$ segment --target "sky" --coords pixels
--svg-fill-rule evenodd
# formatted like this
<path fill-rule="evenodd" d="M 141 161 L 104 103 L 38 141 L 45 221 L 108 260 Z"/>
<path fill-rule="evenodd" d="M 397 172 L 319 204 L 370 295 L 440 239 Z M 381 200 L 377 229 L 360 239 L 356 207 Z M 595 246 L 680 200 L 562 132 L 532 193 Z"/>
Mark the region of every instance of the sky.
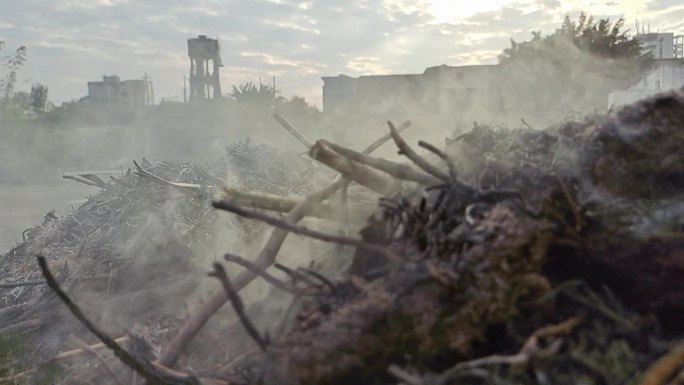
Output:
<path fill-rule="evenodd" d="M 627 27 L 633 32 L 636 19 L 652 29 L 684 34 L 684 3 L 680 0 L 614 1 L 577 0 L 306 0 L 0 0 L 0 41 L 5 41 L 9 50 L 22 45 L 28 47 L 28 60 L 21 72 L 19 89 L 26 90 L 35 82 L 48 85 L 50 99 L 57 104 L 87 95 L 87 82 L 101 80 L 102 75 L 118 75 L 123 79 L 140 79 L 147 74 L 154 84 L 156 100 L 182 100 L 184 75 L 188 75 L 187 39 L 202 33 L 220 40 L 223 65 L 220 80 L 225 94 L 232 86 L 250 81 L 270 83 L 275 75 L 277 88 L 284 97 L 303 96 L 309 103 L 321 107 L 322 76 L 421 73 L 428 67 L 443 65 L 493 64 L 502 50 L 509 46 L 511 38 L 520 41 L 529 39 L 532 31 L 551 32 L 559 26 L 566 14 L 576 16 L 581 10 L 598 17 L 625 18 Z"/>

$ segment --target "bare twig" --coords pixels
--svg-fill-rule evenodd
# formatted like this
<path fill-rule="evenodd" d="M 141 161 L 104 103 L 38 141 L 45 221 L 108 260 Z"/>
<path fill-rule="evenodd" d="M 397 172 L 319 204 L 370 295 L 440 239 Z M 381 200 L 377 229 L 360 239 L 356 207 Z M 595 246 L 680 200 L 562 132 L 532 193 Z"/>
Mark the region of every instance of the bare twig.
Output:
<path fill-rule="evenodd" d="M 261 277 L 269 283 L 278 288 L 287 292 L 291 293 L 295 293 L 293 286 L 286 283 L 271 275 L 265 271 L 265 269 L 258 266 L 252 262 L 236 255 L 229 254 L 225 254 L 223 258 L 227 261 L 235 263 L 243 267 L 252 272 L 252 273 Z"/>
<path fill-rule="evenodd" d="M 279 123 L 294 137 L 307 148 L 309 148 L 314 144 L 310 140 L 288 121 L 285 117 L 278 113 L 274 113 L 273 116 L 278 123 Z"/>
<path fill-rule="evenodd" d="M 663 356 L 657 359 L 645 372 L 641 379 L 640 384 L 645 385 L 663 385 L 668 383 L 667 381 L 673 377 L 676 373 L 684 364 L 684 342 L 681 342 L 676 345 L 667 353 Z"/>
<path fill-rule="evenodd" d="M 391 260 L 396 261 L 400 258 L 389 249 L 381 245 L 377 244 L 369 243 L 365 241 L 336 235 L 322 233 L 303 226 L 299 226 L 278 218 L 252 210 L 248 210 L 239 206 L 223 201 L 216 201 L 212 203 L 213 207 L 234 213 L 241 216 L 258 220 L 266 223 L 270 225 L 282 228 L 290 232 L 306 236 L 326 242 L 348 245 L 376 252 L 381 254 Z"/>
<path fill-rule="evenodd" d="M 388 373 L 406 384 L 411 385 L 422 385 L 424 384 L 423 380 L 420 376 L 410 373 L 396 365 L 392 364 L 387 369 Z"/>
<path fill-rule="evenodd" d="M 304 282 L 310 285 L 315 285 L 316 283 L 312 278 L 305 274 L 296 270 L 283 265 L 279 263 L 274 263 L 274 267 L 288 275 L 295 281 L 299 280 Z"/>
<path fill-rule="evenodd" d="M 419 141 L 418 144 L 419 146 L 428 150 L 436 155 L 446 163 L 449 170 L 449 174 L 451 181 L 457 181 L 457 175 L 455 167 L 452 160 L 448 155 L 431 144 L 424 141 Z"/>
<path fill-rule="evenodd" d="M 348 185 L 348 183 L 344 183 L 346 184 L 340 189 L 340 206 L 338 210 L 338 214 L 339 220 L 341 224 L 340 231 L 341 236 L 348 236 L 349 233 L 350 219 Z"/>
<path fill-rule="evenodd" d="M 445 181 L 449 181 L 449 177 L 443 172 L 437 168 L 415 152 L 404 140 L 399 134 L 393 123 L 388 121 L 391 136 L 399 150 L 399 153 L 406 156 L 420 168 L 431 175 L 432 175 L 441 180 Z"/>
<path fill-rule="evenodd" d="M 402 163 L 390 161 L 382 158 L 373 157 L 333 143 L 325 140 L 319 140 L 323 144 L 339 154 L 344 156 L 355 162 L 361 163 L 387 173 L 396 178 L 412 181 L 426 185 L 440 183 L 441 181 L 427 174 L 417 171 L 412 167 Z"/>
<path fill-rule="evenodd" d="M 558 324 L 548 325 L 541 328 L 532 333 L 518 353 L 508 356 L 494 355 L 460 363 L 456 365 L 437 376 L 435 384 L 445 384 L 457 374 L 463 370 L 477 367 L 485 365 L 527 365 L 532 359 L 553 356 L 560 349 L 561 343 L 561 339 L 556 339 L 546 348 L 541 347 L 538 340 L 543 337 L 556 337 L 569 334 L 573 330 L 583 321 L 582 317 L 577 316 L 569 319 Z"/>
<path fill-rule="evenodd" d="M 5 289 L 12 289 L 17 287 L 28 286 L 34 286 L 46 284 L 46 282 L 44 281 L 25 281 L 27 282 L 6 283 L 0 284 L 0 288 Z"/>
<path fill-rule="evenodd" d="M 92 348 L 86 343 L 80 339 L 73 335 L 70 335 L 71 339 L 78 345 L 82 347 L 82 349 L 86 351 L 95 357 L 104 367 L 110 374 L 114 379 L 115 383 L 122 385 L 118 377 L 114 371 L 110 366 L 106 360 L 96 350 Z"/>
<path fill-rule="evenodd" d="M 245 313 L 244 307 L 243 303 L 229 279 L 222 265 L 218 263 L 213 263 L 214 271 L 209 273 L 209 275 L 218 279 L 223 286 L 230 301 L 242 324 L 250 336 L 264 352 L 267 350 L 268 345 L 268 341 L 262 337 Z"/>
<path fill-rule="evenodd" d="M 377 193 L 383 195 L 388 195 L 395 191 L 397 187 L 396 181 L 383 174 L 376 171 L 364 165 L 354 162 L 347 158 L 333 151 L 324 144 L 323 141 L 318 141 L 311 148 L 309 155 L 314 159 L 324 164 L 357 183 L 368 188 Z"/>
<path fill-rule="evenodd" d="M 532 130 L 534 130 L 534 129 L 530 124 L 526 122 L 524 118 L 520 118 L 521 123 L 527 127 L 528 128 Z"/>
<path fill-rule="evenodd" d="M 163 185 L 170 186 L 185 190 L 195 190 L 200 189 L 204 186 L 198 184 L 188 183 L 184 183 L 172 182 L 168 181 L 145 170 L 134 160 L 133 162 L 137 169 L 137 175 L 147 178 L 156 182 Z"/>
<path fill-rule="evenodd" d="M 364 149 L 363 154 L 369 154 L 373 152 L 388 141 L 392 139 L 392 135 L 393 134 L 389 133 L 379 138 Z M 396 128 L 397 133 L 401 133 L 411 126 L 412 123 L 409 119 L 401 124 L 398 128 Z"/>
<path fill-rule="evenodd" d="M 18 322 L 5 327 L 0 330 L 0 336 L 10 336 L 20 334 L 24 332 L 29 330 L 33 330 L 40 327 L 44 325 L 44 320 L 40 318 L 35 318 L 27 320 Z"/>
<path fill-rule="evenodd" d="M 299 269 L 299 270 L 313 277 L 317 280 L 321 282 L 324 286 L 328 287 L 333 295 L 337 295 L 337 287 L 327 278 L 321 274 L 317 272 L 310 269 L 302 268 Z"/>
<path fill-rule="evenodd" d="M 169 367 L 174 364 L 188 342 L 193 339 L 210 318 L 219 310 L 228 299 L 227 295 L 223 289 L 211 296 L 198 310 L 193 316 L 188 319 L 168 346 L 160 355 L 158 363 Z M 343 178 L 325 188 L 309 196 L 303 200 L 285 216 L 286 220 L 292 223 L 296 223 L 306 216 L 321 202 L 349 183 L 349 179 Z M 275 262 L 276 256 L 289 232 L 281 228 L 274 228 L 266 244 L 255 261 L 255 265 L 266 268 Z M 236 291 L 240 290 L 257 276 L 246 270 L 233 281 Z M 370 154 L 392 137 L 388 134 L 375 141 L 364 150 L 363 154 Z M 407 120 L 396 132 L 405 131 L 411 124 Z"/>
<path fill-rule="evenodd" d="M 66 175 L 61 176 L 65 179 L 73 180 L 86 185 L 90 186 L 103 188 L 102 186 L 87 179 L 83 178 L 79 176 L 67 175 Z"/>
<path fill-rule="evenodd" d="M 69 358 L 80 355 L 90 350 L 95 351 L 107 346 L 103 343 L 95 343 L 97 344 L 88 345 L 88 350 L 84 347 L 63 352 L 56 355 L 50 360 L 50 362 L 64 359 Z M 123 336 L 113 340 L 119 344 L 122 344 L 128 341 L 131 338 L 127 336 Z"/>
<path fill-rule="evenodd" d="M 165 384 L 174 385 L 200 385 L 199 379 L 191 376 L 182 376 L 170 375 L 162 371 L 143 358 L 134 356 L 123 348 L 111 337 L 92 323 L 81 310 L 68 296 L 61 288 L 50 271 L 45 258 L 41 256 L 37 257 L 39 265 L 48 285 L 56 294 L 78 320 L 90 331 L 98 337 L 106 346 L 112 350 L 114 354 L 123 363 L 144 377 L 149 383 L 159 385 Z"/>

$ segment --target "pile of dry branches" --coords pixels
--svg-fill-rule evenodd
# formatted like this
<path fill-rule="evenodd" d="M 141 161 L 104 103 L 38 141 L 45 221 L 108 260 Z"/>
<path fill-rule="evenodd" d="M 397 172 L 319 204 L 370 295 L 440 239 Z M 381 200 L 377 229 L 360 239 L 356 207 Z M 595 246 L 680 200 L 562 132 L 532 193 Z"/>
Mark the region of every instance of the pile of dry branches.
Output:
<path fill-rule="evenodd" d="M 280 115 L 275 118 L 309 150 L 309 157 L 340 175 L 328 185 L 300 200 L 224 184 L 223 196 L 212 201 L 212 207 L 274 228 L 254 259 L 226 253 L 209 274 L 220 282 L 220 289 L 201 297 L 190 312 L 167 328 L 173 332 L 163 336 L 133 331 L 118 341 L 108 335 L 105 321 L 83 311 L 72 299 L 75 277 L 59 265 L 39 256 L 39 268 L 49 287 L 37 301 L 54 302 L 53 292 L 76 319 L 114 353 L 119 363 L 97 354 L 94 347 L 83 347 L 100 361 L 98 383 L 126 381 L 114 365 L 124 365 L 149 384 L 345 384 L 349 383 L 458 384 L 642 383 L 650 385 L 682 383 L 684 359 L 679 341 L 684 331 L 684 238 L 679 217 L 662 213 L 682 208 L 681 189 L 684 185 L 681 124 L 684 120 L 684 95 L 675 92 L 642 102 L 617 113 L 540 130 L 527 129 L 504 131 L 481 125 L 448 141 L 445 150 L 420 141 L 421 152 L 401 137 L 407 123 L 398 128 L 389 122 L 389 133 L 359 152 L 325 140 L 312 142 Z M 350 267 L 340 280 L 327 278 L 326 272 L 278 263 L 279 253 L 289 232 L 355 250 Z M 269 284 L 291 304 L 270 316 L 268 323 L 258 322 L 258 311 L 245 304 L 240 291 L 257 278 Z M 174 178 L 138 165 L 139 180 L 191 196 L 205 192 L 205 182 Z M 200 333 L 225 303 L 230 303 L 237 327 L 203 338 Z M 369 193 L 380 199 L 357 237 L 350 234 L 354 216 L 364 215 Z M 371 152 L 390 139 L 408 163 L 374 157 Z M 322 231 L 297 223 L 309 215 L 335 221 L 337 231 Z M 250 154 L 236 146 L 228 152 L 234 156 Z M 227 274 L 225 266 L 237 268 L 238 274 Z M 4 380 L 16 380 L 22 376 L 11 375 Z M 159 253 L 169 259 L 171 250 Z"/>

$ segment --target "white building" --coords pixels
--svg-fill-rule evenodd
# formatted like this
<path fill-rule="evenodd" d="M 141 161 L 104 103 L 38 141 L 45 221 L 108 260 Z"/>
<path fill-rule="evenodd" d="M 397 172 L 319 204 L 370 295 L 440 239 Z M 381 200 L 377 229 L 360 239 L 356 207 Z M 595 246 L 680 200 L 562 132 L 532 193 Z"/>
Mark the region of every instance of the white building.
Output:
<path fill-rule="evenodd" d="M 91 102 L 123 106 L 134 108 L 150 105 L 154 103 L 152 89 L 152 83 L 148 80 L 127 80 L 121 81 L 119 77 L 115 75 L 109 76 L 104 75 L 102 82 L 88 82 L 88 97 Z"/>
<path fill-rule="evenodd" d="M 639 34 L 635 37 L 640 43 L 642 49 L 642 53 L 650 53 L 654 59 L 671 59 L 675 57 L 675 38 L 674 33 L 647 33 L 643 34 Z"/>
<path fill-rule="evenodd" d="M 650 72 L 637 83 L 626 90 L 612 92 L 609 96 L 609 108 L 613 108 L 632 103 L 645 98 L 664 92 L 684 87 L 684 62 L 681 60 L 674 59 L 670 60 L 663 60 L 655 69 Z"/>

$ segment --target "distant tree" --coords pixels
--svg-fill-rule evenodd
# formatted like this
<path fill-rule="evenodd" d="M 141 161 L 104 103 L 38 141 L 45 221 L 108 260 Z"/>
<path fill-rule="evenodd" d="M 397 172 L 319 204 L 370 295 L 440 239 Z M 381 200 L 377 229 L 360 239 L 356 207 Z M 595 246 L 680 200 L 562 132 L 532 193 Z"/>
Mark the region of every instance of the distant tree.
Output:
<path fill-rule="evenodd" d="M 13 94 L 17 79 L 19 69 L 22 67 L 27 58 L 27 48 L 24 46 L 19 47 L 14 52 L 7 54 L 3 53 L 6 49 L 6 45 L 4 41 L 0 41 L 0 93 L 5 101 L 6 103 Z"/>
<path fill-rule="evenodd" d="M 562 57 L 575 54 L 567 49 L 568 42 L 581 51 L 600 57 L 610 59 L 637 59 L 642 58 L 639 41 L 629 35 L 628 31 L 624 30 L 624 17 L 611 24 L 608 18 L 595 21 L 593 17 L 582 12 L 576 21 L 571 20 L 569 16 L 565 17 L 563 24 L 553 34 L 543 37 L 540 31 L 533 31 L 531 40 L 519 43 L 511 39 L 511 46 L 503 51 L 499 58 L 502 64 L 512 61 L 531 59 L 537 57 Z"/>
<path fill-rule="evenodd" d="M 230 95 L 233 99 L 240 103 L 248 103 L 257 106 L 273 106 L 281 101 L 281 97 L 277 96 L 277 91 L 271 86 L 262 84 L 256 85 L 252 81 L 236 86 L 232 86 L 232 91 Z"/>
<path fill-rule="evenodd" d="M 502 104 L 503 113 L 513 115 L 509 118 L 516 120 L 522 117 L 538 124 L 550 124 L 564 118 L 571 112 L 589 113 L 607 108 L 609 92 L 627 88 L 640 78 L 652 63 L 648 55 L 642 55 L 638 41 L 624 29 L 624 18 L 612 23 L 608 18 L 597 20 L 582 12 L 575 21 L 566 16 L 564 22 L 552 33 L 545 36 L 540 32 L 533 32 L 530 40 L 521 42 L 511 41 L 511 45 L 500 54 L 499 61 L 504 75 L 498 85 L 503 91 Z"/>
<path fill-rule="evenodd" d="M 32 110 L 37 114 L 41 113 L 45 111 L 47 107 L 48 97 L 48 87 L 39 83 L 36 83 L 32 85 L 30 96 Z"/>

